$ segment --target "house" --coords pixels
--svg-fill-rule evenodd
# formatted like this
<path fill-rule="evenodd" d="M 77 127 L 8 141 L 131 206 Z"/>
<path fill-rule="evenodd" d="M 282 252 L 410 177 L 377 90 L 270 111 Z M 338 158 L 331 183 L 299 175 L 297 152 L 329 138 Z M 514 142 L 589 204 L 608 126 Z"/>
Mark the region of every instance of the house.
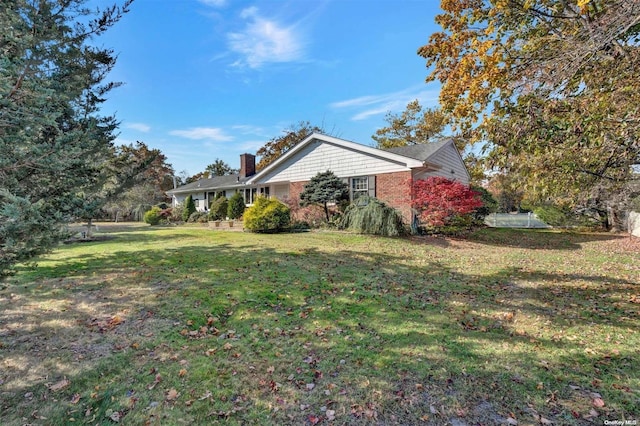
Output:
<path fill-rule="evenodd" d="M 240 157 L 240 170 L 239 174 L 202 179 L 166 192 L 172 198 L 174 206 L 182 203 L 188 195 L 192 196 L 199 211 L 205 211 L 210 203 L 220 194 L 228 198 L 237 192 L 242 193 L 246 204 L 251 205 L 257 196 L 271 196 L 281 199 L 298 199 L 306 183 L 319 172 L 331 171 L 347 183 L 352 201 L 362 194 L 374 196 L 402 213 L 406 221 L 411 221 L 411 181 L 432 176 L 442 176 L 469 185 L 470 176 L 452 139 L 445 139 L 435 142 L 383 150 L 314 132 L 290 150 L 263 169 L 256 173 L 254 155 L 244 153 Z"/>

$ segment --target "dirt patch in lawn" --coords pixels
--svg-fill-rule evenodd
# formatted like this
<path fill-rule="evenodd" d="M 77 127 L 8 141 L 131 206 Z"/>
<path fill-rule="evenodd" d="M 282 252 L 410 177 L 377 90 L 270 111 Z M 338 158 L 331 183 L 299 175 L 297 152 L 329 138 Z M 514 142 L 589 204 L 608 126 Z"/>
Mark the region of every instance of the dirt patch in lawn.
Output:
<path fill-rule="evenodd" d="M 30 291 L 22 293 L 13 292 L 11 287 L 0 291 L 0 344 L 3 353 L 1 382 L 4 393 L 12 393 L 41 384 L 45 386 L 87 369 L 93 368 L 98 360 L 109 355 L 134 348 L 138 341 L 150 338 L 160 328 L 166 325 L 167 321 L 156 318 L 153 309 L 145 304 L 154 289 L 119 287 L 115 293 L 111 283 L 122 277 L 116 273 L 107 276 L 101 276 L 99 281 L 91 282 L 85 278 L 80 282 L 76 279 L 45 280 Z"/>

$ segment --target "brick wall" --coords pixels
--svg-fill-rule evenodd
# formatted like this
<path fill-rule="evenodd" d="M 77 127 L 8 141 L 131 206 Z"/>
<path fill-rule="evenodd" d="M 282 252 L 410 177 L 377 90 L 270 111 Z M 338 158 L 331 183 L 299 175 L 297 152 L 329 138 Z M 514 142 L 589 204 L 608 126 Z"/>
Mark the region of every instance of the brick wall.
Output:
<path fill-rule="evenodd" d="M 300 196 L 304 189 L 304 186 L 309 182 L 305 181 L 300 181 L 302 182 L 291 182 L 289 185 L 289 198 L 293 200 L 299 200 Z"/>
<path fill-rule="evenodd" d="M 411 223 L 411 171 L 400 172 L 390 173 L 376 175 L 376 198 L 384 202 L 388 205 L 400 211 L 407 225 Z"/>

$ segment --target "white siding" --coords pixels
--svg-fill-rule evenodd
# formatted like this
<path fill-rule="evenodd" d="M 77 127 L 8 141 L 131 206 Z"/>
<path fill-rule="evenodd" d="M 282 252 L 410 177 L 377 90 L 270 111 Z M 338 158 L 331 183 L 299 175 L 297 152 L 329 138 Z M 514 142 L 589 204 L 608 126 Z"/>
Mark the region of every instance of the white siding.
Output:
<path fill-rule="evenodd" d="M 425 179 L 432 176 L 439 176 L 458 181 L 466 185 L 469 185 L 469 177 L 465 167 L 454 145 L 450 144 L 443 147 L 428 159 L 428 163 L 440 166 L 437 171 L 421 172 L 417 173 L 414 177 L 418 179 Z"/>
<path fill-rule="evenodd" d="M 205 211 L 206 202 L 204 201 L 205 193 L 201 192 L 196 193 L 188 194 L 178 194 L 174 195 L 172 206 L 176 207 L 183 204 L 185 202 L 187 195 L 191 195 L 194 200 L 198 200 L 196 204 L 197 204 L 196 209 L 201 212 Z"/>
<path fill-rule="evenodd" d="M 339 177 L 362 176 L 410 170 L 405 166 L 376 156 L 355 151 L 326 142 L 315 140 L 294 155 L 270 173 L 261 178 L 257 183 L 294 182 L 307 181 L 320 172 L 331 171 Z"/>

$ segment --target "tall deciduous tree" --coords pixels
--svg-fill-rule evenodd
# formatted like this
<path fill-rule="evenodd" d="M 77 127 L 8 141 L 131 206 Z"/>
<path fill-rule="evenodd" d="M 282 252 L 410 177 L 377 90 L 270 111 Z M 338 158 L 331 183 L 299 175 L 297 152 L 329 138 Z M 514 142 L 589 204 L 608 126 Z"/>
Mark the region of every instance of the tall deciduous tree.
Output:
<path fill-rule="evenodd" d="M 377 147 L 382 149 L 427 143 L 435 137 L 442 137 L 448 120 L 447 116 L 438 108 L 431 109 L 422 107 L 417 99 L 409 103 L 404 111 L 400 114 L 396 114 L 388 113 L 385 118 L 388 125 L 377 130 L 371 138 L 377 142 Z"/>
<path fill-rule="evenodd" d="M 109 160 L 117 122 L 114 118 L 99 116 L 99 108 L 106 94 L 119 84 L 103 81 L 116 62 L 112 50 L 91 46 L 92 38 L 101 34 L 117 22 L 127 10 L 130 0 L 120 8 L 113 6 L 101 12 L 92 12 L 79 0 L 53 1 L 5 0 L 0 5 L 0 159 L 0 187 L 5 189 L 0 199 L 0 254 L 3 259 L 0 274 L 6 272 L 14 263 L 26 260 L 49 249 L 64 237 L 62 224 L 76 213 L 73 208 L 79 195 L 100 184 L 102 166 Z"/>
<path fill-rule="evenodd" d="M 134 144 L 124 145 L 116 148 L 114 158 L 110 165 L 108 173 L 112 176 L 104 189 L 107 196 L 105 210 L 117 217 L 129 217 L 135 220 L 142 220 L 141 214 L 148 210 L 152 205 L 166 201 L 166 191 L 172 188 L 175 173 L 173 167 L 168 163 L 165 155 L 158 149 L 149 148 L 144 142 L 138 141 Z"/>
<path fill-rule="evenodd" d="M 330 171 L 321 172 L 314 176 L 304 188 L 300 196 L 301 205 L 316 204 L 323 206 L 327 222 L 330 220 L 328 204 L 332 202 L 338 203 L 342 201 L 348 200 L 349 194 L 348 185 Z"/>
<path fill-rule="evenodd" d="M 441 0 L 442 13 L 436 19 L 443 30 L 432 35 L 428 43 L 417 51 L 433 69 L 427 80 L 439 80 L 442 84 L 440 101 L 444 111 L 451 114 L 455 126 L 462 129 L 476 129 L 476 137 L 493 143 L 492 159 L 494 165 L 521 178 L 521 185 L 535 198 L 578 205 L 586 203 L 592 195 L 590 189 L 618 194 L 634 177 L 630 166 L 640 161 L 640 95 L 635 88 L 640 85 L 638 36 L 640 29 L 640 2 L 623 0 L 475 0 L 467 1 Z"/>
<path fill-rule="evenodd" d="M 378 148 L 383 149 L 429 143 L 441 138 L 447 137 L 453 139 L 457 149 L 462 152 L 469 145 L 470 139 L 468 132 L 462 132 L 450 133 L 448 127 L 451 118 L 441 108 L 423 108 L 417 99 L 410 102 L 401 114 L 388 113 L 385 118 L 388 125 L 377 130 L 372 139 L 376 141 Z M 473 182 L 479 184 L 484 180 L 484 158 L 470 152 L 465 155 L 464 161 L 470 173 Z"/>

